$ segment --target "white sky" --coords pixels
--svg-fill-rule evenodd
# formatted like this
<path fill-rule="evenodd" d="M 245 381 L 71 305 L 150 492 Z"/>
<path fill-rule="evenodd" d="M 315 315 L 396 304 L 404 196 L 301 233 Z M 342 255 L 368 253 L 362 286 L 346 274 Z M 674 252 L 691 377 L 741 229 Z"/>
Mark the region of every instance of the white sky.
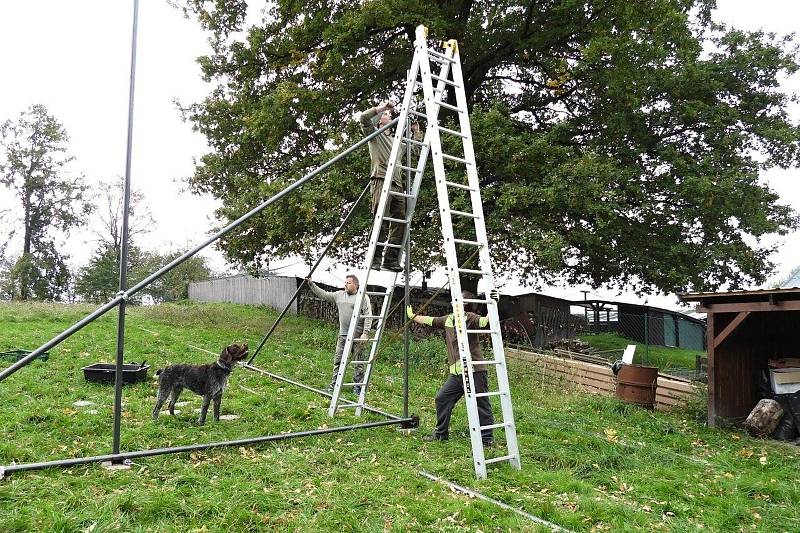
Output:
<path fill-rule="evenodd" d="M 89 184 L 124 174 L 125 163 L 131 30 L 133 2 L 100 0 L 29 0 L 0 2 L 0 46 L 4 78 L 0 88 L 0 121 L 15 117 L 33 103 L 41 103 L 64 125 L 71 138 L 69 148 L 77 158 L 71 170 L 85 175 Z M 195 21 L 186 20 L 163 0 L 140 0 L 135 98 L 132 183 L 143 192 L 156 221 L 154 231 L 139 240 L 144 246 L 163 249 L 191 246 L 204 240 L 213 223 L 213 210 L 217 203 L 213 198 L 192 195 L 185 191 L 184 179 L 193 173 L 194 161 L 207 149 L 202 135 L 192 132 L 190 124 L 182 122 L 173 100 L 186 104 L 200 100 L 209 90 L 200 78 L 195 59 L 208 51 L 206 38 Z M 782 34 L 795 31 L 800 5 L 791 0 L 719 0 L 715 20 L 749 31 L 760 28 Z M 795 170 L 766 172 L 763 179 L 781 195 L 782 200 L 800 211 L 800 181 Z M 794 234 L 779 240 L 780 248 L 774 259 L 779 267 L 779 278 L 800 262 L 800 235 Z M 71 234 L 66 247 L 74 266 L 85 264 L 96 244 L 87 230 Z M 588 297 L 614 298 L 636 303 L 645 303 L 645 298 L 599 289 Z M 553 295 L 582 300 L 581 287 L 553 287 L 542 292 Z M 647 304 L 674 308 L 675 297 L 649 296 Z M 320 273 L 319 280 L 333 282 L 348 267 L 334 266 L 329 274 Z M 786 90 L 800 92 L 800 74 L 784 82 Z M 220 269 L 225 265 L 218 252 L 207 252 L 215 268 Z M 14 204 L 6 191 L 0 190 L 0 210 Z M 800 121 L 800 106 L 792 109 L 793 118 Z M 302 275 L 302 270 L 287 268 L 285 272 Z M 513 290 L 513 281 L 504 288 Z"/>

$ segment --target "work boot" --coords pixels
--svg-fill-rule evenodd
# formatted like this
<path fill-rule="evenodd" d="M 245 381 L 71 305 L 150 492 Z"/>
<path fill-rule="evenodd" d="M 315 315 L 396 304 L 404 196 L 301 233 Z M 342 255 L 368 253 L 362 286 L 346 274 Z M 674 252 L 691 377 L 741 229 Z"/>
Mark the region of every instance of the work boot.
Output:
<path fill-rule="evenodd" d="M 485 448 L 489 448 L 494 446 L 494 439 L 492 438 L 488 438 L 490 439 L 483 439 L 482 441 L 483 445 Z"/>
<path fill-rule="evenodd" d="M 433 434 L 424 436 L 422 441 L 426 442 L 443 441 L 448 440 L 448 436 L 443 436 L 435 433 Z"/>
<path fill-rule="evenodd" d="M 356 386 L 353 387 L 352 391 L 354 395 L 360 395 L 361 389 L 361 387 L 356 385 Z"/>
<path fill-rule="evenodd" d="M 325 387 L 325 392 L 331 393 L 333 392 L 335 387 L 335 383 L 331 383 Z"/>
<path fill-rule="evenodd" d="M 404 271 L 404 266 L 400 262 L 399 256 L 395 256 L 387 255 L 384 261 L 383 270 L 395 272 L 400 272 Z"/>

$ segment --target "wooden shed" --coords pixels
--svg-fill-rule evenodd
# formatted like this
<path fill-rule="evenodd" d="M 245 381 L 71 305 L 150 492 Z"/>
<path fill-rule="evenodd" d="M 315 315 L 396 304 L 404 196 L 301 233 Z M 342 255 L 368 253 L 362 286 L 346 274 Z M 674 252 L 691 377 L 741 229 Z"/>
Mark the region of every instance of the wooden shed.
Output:
<path fill-rule="evenodd" d="M 760 372 L 767 368 L 767 359 L 774 358 L 800 357 L 800 288 L 716 293 L 690 293 L 678 295 L 683 302 L 698 301 L 697 312 L 707 313 L 708 387 L 708 426 L 715 426 L 721 423 L 736 423 L 747 416 L 759 400 L 757 382 Z"/>

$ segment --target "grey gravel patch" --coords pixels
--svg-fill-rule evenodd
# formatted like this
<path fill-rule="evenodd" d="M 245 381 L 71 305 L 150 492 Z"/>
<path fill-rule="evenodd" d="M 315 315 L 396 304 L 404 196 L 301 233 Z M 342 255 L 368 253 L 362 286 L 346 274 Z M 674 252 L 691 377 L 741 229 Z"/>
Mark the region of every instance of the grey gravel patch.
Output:
<path fill-rule="evenodd" d="M 92 405 L 95 405 L 95 403 L 90 401 L 83 400 L 79 400 L 75 402 L 74 401 L 73 406 L 78 407 L 84 407 Z"/>
<path fill-rule="evenodd" d="M 225 414 L 227 415 L 222 415 L 220 416 L 220 420 L 225 420 L 227 421 L 239 419 L 240 417 L 239 415 L 231 414 Z"/>

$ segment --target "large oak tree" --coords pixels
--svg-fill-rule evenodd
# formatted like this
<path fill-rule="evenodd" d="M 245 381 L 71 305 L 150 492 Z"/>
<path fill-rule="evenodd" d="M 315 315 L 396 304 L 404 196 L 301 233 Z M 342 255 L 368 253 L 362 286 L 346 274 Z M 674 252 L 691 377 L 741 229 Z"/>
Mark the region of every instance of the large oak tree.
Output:
<path fill-rule="evenodd" d="M 798 70 L 791 39 L 721 27 L 711 21 L 713 0 L 488 1 L 344 0 L 270 2 L 256 25 L 249 22 L 246 2 L 185 0 L 182 7 L 209 32 L 214 53 L 199 59 L 205 79 L 215 86 L 208 98 L 184 110 L 212 147 L 190 180 L 195 191 L 210 192 L 224 201 L 218 215 L 230 221 L 331 156 L 331 145 L 346 146 L 359 138 L 353 114 L 389 96 L 399 97 L 410 60 L 415 25 L 427 24 L 433 37 L 459 40 L 493 258 L 501 269 L 539 283 L 559 274 L 571 281 L 669 291 L 734 287 L 763 280 L 771 268 L 768 249 L 758 239 L 797 227 L 796 215 L 758 179 L 762 168 L 797 164 L 800 130 L 786 115 L 790 98 L 779 88 L 779 79 Z M 331 234 L 364 184 L 368 165 L 366 149 L 222 241 L 228 256 L 256 269 L 268 255 L 315 254 L 323 237 Z M 422 267 L 441 261 L 438 225 L 417 224 L 413 245 L 414 265 Z M 364 209 L 336 254 L 350 260 L 363 253 L 370 214 Z M 433 188 L 429 185 L 422 191 L 417 216 L 435 216 Z"/>

